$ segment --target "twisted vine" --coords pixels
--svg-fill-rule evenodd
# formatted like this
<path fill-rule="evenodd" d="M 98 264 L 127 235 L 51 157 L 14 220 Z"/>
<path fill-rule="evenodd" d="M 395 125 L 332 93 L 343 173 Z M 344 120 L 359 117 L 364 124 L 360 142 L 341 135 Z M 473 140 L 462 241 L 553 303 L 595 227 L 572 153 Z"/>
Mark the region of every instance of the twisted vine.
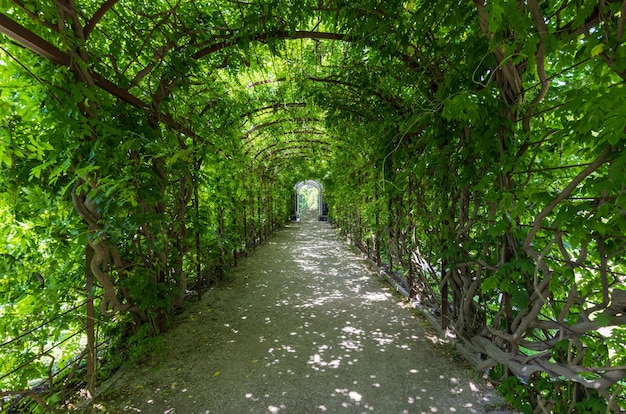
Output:
<path fill-rule="evenodd" d="M 88 226 L 89 231 L 95 237 L 89 237 L 88 243 L 95 253 L 89 265 L 91 271 L 103 288 L 104 292 L 99 309 L 103 315 L 111 317 L 118 313 L 131 312 L 143 322 L 148 319 L 143 311 L 133 305 L 126 291 L 118 288 L 112 274 L 113 269 L 122 275 L 126 272 L 117 247 L 110 244 L 106 237 L 106 233 L 99 222 L 102 217 L 93 201 L 85 194 L 80 191 L 81 187 L 87 183 L 82 177 L 75 184 L 72 190 L 72 199 L 77 212 Z"/>

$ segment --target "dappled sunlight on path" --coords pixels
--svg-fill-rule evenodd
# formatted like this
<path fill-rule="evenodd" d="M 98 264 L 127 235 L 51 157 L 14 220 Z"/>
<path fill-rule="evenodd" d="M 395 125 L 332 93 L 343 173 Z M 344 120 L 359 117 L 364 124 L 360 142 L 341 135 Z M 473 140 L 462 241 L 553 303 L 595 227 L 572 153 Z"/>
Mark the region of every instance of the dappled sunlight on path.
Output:
<path fill-rule="evenodd" d="M 211 291 L 182 317 L 183 321 L 167 336 L 165 350 L 144 365 L 121 373 L 100 401 L 101 411 L 114 412 L 170 413 L 362 413 L 482 413 L 498 407 L 500 399 L 484 386 L 480 378 L 461 368 L 434 350 L 422 320 L 403 307 L 367 268 L 362 260 L 340 241 L 326 222 L 290 223 L 236 269 L 233 281 Z"/>

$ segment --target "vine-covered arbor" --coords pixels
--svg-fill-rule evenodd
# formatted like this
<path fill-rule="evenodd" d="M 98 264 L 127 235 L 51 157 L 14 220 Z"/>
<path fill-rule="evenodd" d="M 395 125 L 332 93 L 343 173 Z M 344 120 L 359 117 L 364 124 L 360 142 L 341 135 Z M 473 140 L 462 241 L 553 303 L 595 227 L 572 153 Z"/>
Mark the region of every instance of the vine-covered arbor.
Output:
<path fill-rule="evenodd" d="M 59 384 L 84 379 L 89 390 L 137 343 L 167 329 L 169 317 L 189 297 L 197 296 L 290 217 L 294 184 L 309 179 L 322 183 L 331 220 L 378 264 L 406 281 L 411 297 L 439 315 L 444 329 L 524 412 L 600 412 L 626 410 L 626 259 L 625 129 L 626 125 L 626 2 L 611 0 L 591 1 L 395 1 L 163 0 L 144 2 L 125 0 L 3 0 L 0 16 L 0 134 L 1 293 L 0 384 L 3 396 L 29 395 L 42 407 L 57 405 Z"/>

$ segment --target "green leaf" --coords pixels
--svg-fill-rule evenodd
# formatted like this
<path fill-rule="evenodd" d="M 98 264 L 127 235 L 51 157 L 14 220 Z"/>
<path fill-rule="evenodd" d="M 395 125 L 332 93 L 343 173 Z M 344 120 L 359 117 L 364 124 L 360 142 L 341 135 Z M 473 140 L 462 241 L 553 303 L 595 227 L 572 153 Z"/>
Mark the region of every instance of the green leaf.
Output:
<path fill-rule="evenodd" d="M 599 44 L 593 47 L 591 51 L 591 57 L 595 57 L 602 53 L 604 50 L 605 45 L 603 43 L 599 43 Z"/>
<path fill-rule="evenodd" d="M 492 6 L 488 8 L 488 22 L 489 32 L 493 33 L 497 32 L 499 29 L 503 19 L 504 9 L 499 3 L 495 2 L 488 3 Z"/>
<path fill-rule="evenodd" d="M 2 162 L 3 163 L 10 167 L 13 165 L 13 162 L 11 157 L 5 152 L 1 153 L 0 154 L 0 158 Z"/>
<path fill-rule="evenodd" d="M 491 290 L 495 289 L 499 286 L 500 282 L 499 278 L 498 277 L 494 275 L 495 276 L 490 276 L 484 279 L 483 280 L 481 284 L 481 290 L 484 294 Z"/>

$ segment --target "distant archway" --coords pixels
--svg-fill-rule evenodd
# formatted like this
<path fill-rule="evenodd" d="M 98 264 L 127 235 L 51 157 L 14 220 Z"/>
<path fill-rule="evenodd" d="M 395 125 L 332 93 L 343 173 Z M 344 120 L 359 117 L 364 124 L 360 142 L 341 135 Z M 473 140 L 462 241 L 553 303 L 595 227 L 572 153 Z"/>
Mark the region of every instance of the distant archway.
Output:
<path fill-rule="evenodd" d="M 303 213 L 312 207 L 317 209 L 317 221 L 328 221 L 328 208 L 326 204 L 323 200 L 323 188 L 322 184 L 314 180 L 307 180 L 297 183 L 294 187 L 294 193 L 292 199 L 292 209 L 291 220 L 300 221 Z"/>

